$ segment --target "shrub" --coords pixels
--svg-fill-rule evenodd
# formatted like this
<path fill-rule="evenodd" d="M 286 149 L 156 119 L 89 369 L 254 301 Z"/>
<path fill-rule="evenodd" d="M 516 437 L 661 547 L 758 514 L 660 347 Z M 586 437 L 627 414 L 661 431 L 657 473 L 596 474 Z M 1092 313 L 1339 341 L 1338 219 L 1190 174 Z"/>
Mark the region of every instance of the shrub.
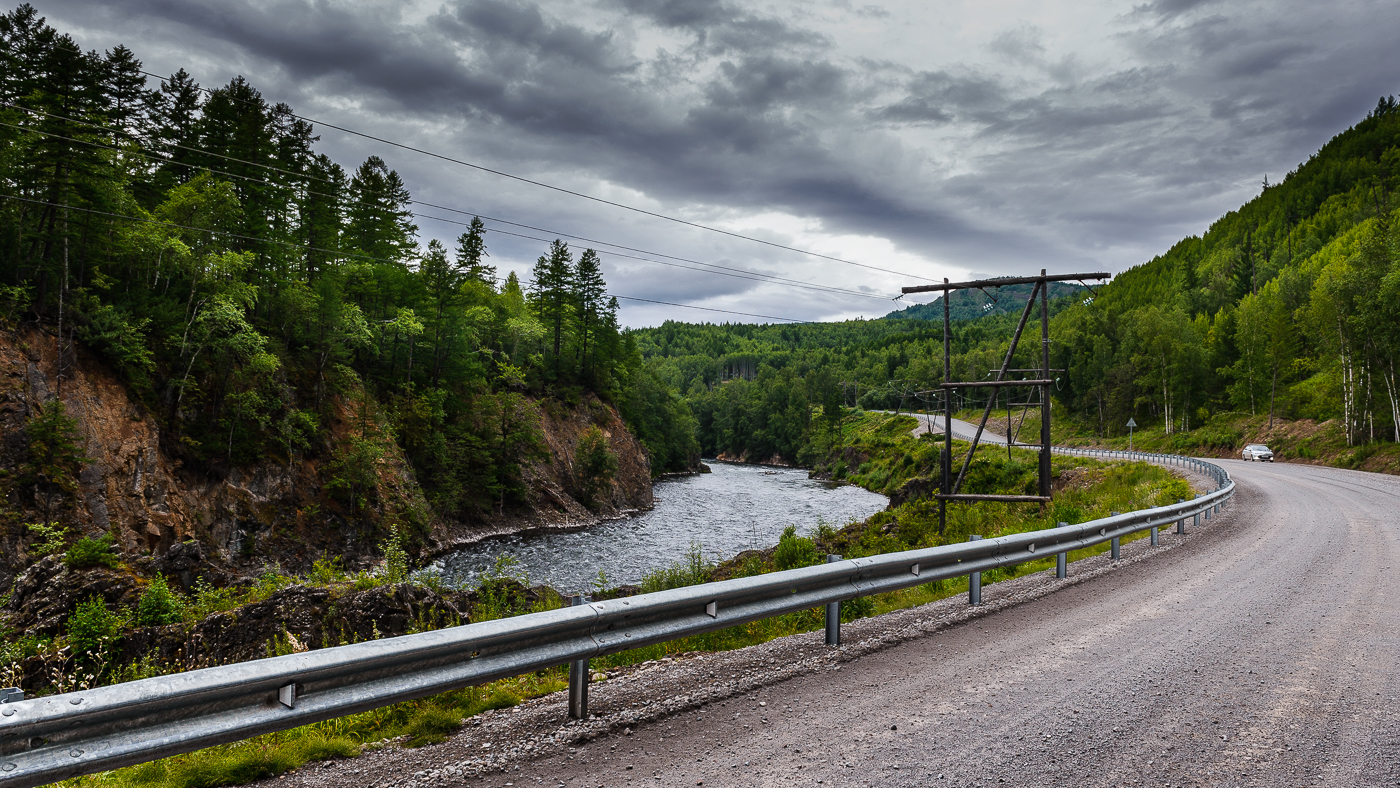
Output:
<path fill-rule="evenodd" d="M 163 575 L 157 574 L 150 582 L 139 600 L 136 611 L 136 625 L 141 626 L 162 626 L 179 622 L 183 620 L 186 608 L 184 599 L 177 593 L 170 589 Z"/>
<path fill-rule="evenodd" d="M 389 537 L 380 545 L 385 555 L 385 568 L 384 575 L 388 583 L 395 584 L 403 582 L 409 575 L 409 561 L 407 553 L 403 546 L 402 539 L 396 524 L 391 524 Z"/>
<path fill-rule="evenodd" d="M 46 523 L 29 523 L 27 528 L 36 540 L 30 547 L 37 556 L 45 556 L 62 550 L 67 536 L 67 528 L 55 522 Z"/>
<path fill-rule="evenodd" d="M 1175 503 L 1179 500 L 1190 499 L 1193 494 L 1189 485 L 1184 479 L 1174 478 L 1166 482 L 1163 486 L 1157 497 L 1156 505 L 1163 506 Z"/>
<path fill-rule="evenodd" d="M 324 556 L 313 561 L 313 566 L 308 578 L 312 582 L 319 585 L 331 585 L 342 582 L 347 578 L 340 556 L 328 557 Z"/>
<path fill-rule="evenodd" d="M 255 589 L 259 595 L 268 596 L 291 584 L 293 579 L 282 574 L 279 566 L 267 566 L 255 582 Z"/>
<path fill-rule="evenodd" d="M 242 595 L 232 587 L 217 588 L 208 583 L 205 578 L 201 577 L 196 580 L 193 590 L 193 599 L 188 608 L 190 617 L 194 620 L 201 620 L 215 614 L 227 611 L 237 607 L 243 602 Z"/>
<path fill-rule="evenodd" d="M 65 554 L 65 563 L 71 568 L 77 569 L 98 566 L 104 566 L 110 568 L 116 568 L 119 564 L 119 560 L 113 551 L 113 537 L 109 534 L 105 534 L 97 539 L 84 537 L 73 544 Z"/>
<path fill-rule="evenodd" d="M 774 561 L 780 571 L 800 567 L 816 565 L 822 560 L 813 541 L 804 537 L 797 536 L 795 526 L 789 525 L 781 534 L 774 555 Z"/>
<path fill-rule="evenodd" d="M 477 599 L 471 611 L 471 621 L 476 622 L 511 617 L 526 608 L 526 600 L 520 593 L 528 587 L 529 581 L 528 574 L 521 568 L 517 559 L 508 555 L 500 555 L 490 570 L 486 572 L 477 591 Z"/>
<path fill-rule="evenodd" d="M 109 610 L 102 599 L 94 596 L 78 605 L 68 619 L 66 624 L 67 642 L 74 654 L 81 657 L 91 654 L 99 660 L 109 644 L 119 635 L 122 623 L 120 617 Z"/>

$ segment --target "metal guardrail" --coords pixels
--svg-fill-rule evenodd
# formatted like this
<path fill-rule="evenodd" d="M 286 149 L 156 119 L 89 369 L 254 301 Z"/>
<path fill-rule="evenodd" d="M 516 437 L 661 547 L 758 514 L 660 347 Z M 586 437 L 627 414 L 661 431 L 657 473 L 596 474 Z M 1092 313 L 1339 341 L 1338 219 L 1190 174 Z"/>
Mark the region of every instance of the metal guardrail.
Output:
<path fill-rule="evenodd" d="M 980 572 L 1056 555 L 1058 577 L 1064 577 L 1067 553 L 1112 541 L 1116 559 L 1119 538 L 1150 529 L 1176 523 L 1180 533 L 1187 518 L 1208 517 L 1234 494 L 1234 483 L 1219 466 L 1191 458 L 1058 448 L 1060 453 L 1120 459 L 1148 459 L 1191 467 L 1216 479 L 1218 489 L 1194 499 L 1077 524 L 938 547 L 833 562 L 810 567 L 568 607 L 516 617 L 153 678 L 46 697 L 0 703 L 0 786 L 25 787 L 121 767 L 291 728 L 456 689 L 798 611 L 828 606 L 827 643 L 839 642 L 839 602 L 968 574 L 973 603 L 980 602 Z"/>

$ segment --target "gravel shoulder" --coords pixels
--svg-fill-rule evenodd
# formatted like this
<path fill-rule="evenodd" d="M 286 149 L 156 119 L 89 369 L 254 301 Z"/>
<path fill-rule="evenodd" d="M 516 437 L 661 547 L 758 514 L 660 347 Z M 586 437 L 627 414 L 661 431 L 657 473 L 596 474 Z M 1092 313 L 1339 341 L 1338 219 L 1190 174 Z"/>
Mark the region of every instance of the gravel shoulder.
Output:
<path fill-rule="evenodd" d="M 824 648 L 820 632 L 795 635 L 738 651 L 684 655 L 618 670 L 591 687 L 590 720 L 567 721 L 562 693 L 528 701 L 515 708 L 482 714 L 445 744 L 414 750 L 386 747 L 354 759 L 313 764 L 268 783 L 313 786 L 598 784 L 758 784 L 754 764 L 778 769 L 767 777 L 777 784 L 789 779 L 837 781 L 862 773 L 871 780 L 870 761 L 849 746 L 842 749 L 843 767 L 824 760 L 811 764 L 811 722 L 822 728 L 829 715 L 848 716 L 874 699 L 886 738 L 898 743 L 918 729 L 913 719 L 935 720 L 926 705 L 933 697 L 926 685 L 891 704 L 885 670 L 910 682 L 911 664 L 922 664 L 920 682 L 933 681 L 954 663 L 940 633 L 960 633 L 954 638 L 968 649 L 994 648 L 999 656 L 967 654 L 976 667 L 956 667 L 936 695 L 976 676 L 1022 672 L 1018 650 L 998 641 L 1006 612 L 1033 604 L 1061 606 L 1057 599 L 1086 587 L 1077 597 L 1097 598 L 1105 578 L 1134 573 L 1141 562 L 1153 563 L 1210 535 L 1231 529 L 1235 514 L 1229 512 L 1183 537 L 1163 532 L 1159 549 L 1142 540 L 1125 544 L 1120 562 L 1101 556 L 1072 563 L 1070 579 L 1057 581 L 1049 571 L 985 586 L 982 607 L 970 608 L 962 596 L 843 625 L 843 647 Z M 896 776 L 930 755 L 883 758 L 890 776 Z M 1191 478 L 1203 490 L 1204 476 Z M 909 655 L 910 648 L 932 654 Z"/>

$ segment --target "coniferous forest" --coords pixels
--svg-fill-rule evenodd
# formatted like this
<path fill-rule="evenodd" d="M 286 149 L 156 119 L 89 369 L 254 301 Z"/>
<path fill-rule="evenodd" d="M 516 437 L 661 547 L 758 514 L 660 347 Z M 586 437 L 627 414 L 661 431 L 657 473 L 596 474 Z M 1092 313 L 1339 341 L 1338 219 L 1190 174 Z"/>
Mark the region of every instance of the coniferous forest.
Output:
<path fill-rule="evenodd" d="M 318 456 L 331 469 L 330 490 L 353 510 L 363 510 L 390 432 L 439 515 L 460 517 L 521 502 L 521 467 L 540 454 L 540 439 L 526 400 L 554 399 L 575 404 L 588 391 L 615 405 L 650 454 L 653 474 L 693 466 L 697 452 L 686 406 L 646 367 L 632 338 L 620 331 L 596 253 L 556 242 L 543 250 L 529 282 L 495 276 L 484 223 L 468 216 L 454 245 L 420 240 L 409 191 L 393 168 L 377 156 L 347 167 L 316 152 L 317 131 L 285 105 L 270 103 L 242 77 L 220 86 L 201 86 L 184 71 L 149 81 L 136 54 L 120 46 L 106 53 L 86 52 L 24 5 L 0 18 L 0 316 L 11 326 L 40 325 L 59 338 L 58 388 L 82 347 L 112 366 L 161 424 L 166 450 L 210 474 L 262 459 Z M 348 408 L 358 425 L 347 441 L 330 442 L 325 429 L 339 408 Z"/>

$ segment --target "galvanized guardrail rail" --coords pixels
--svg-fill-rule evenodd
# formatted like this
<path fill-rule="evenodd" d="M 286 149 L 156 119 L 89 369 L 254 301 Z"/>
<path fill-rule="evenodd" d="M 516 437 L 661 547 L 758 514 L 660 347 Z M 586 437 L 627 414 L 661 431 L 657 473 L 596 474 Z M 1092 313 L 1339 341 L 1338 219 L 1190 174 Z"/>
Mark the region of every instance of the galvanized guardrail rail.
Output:
<path fill-rule="evenodd" d="M 980 602 L 980 572 L 1056 555 L 1058 576 L 1065 577 L 1067 553 L 1111 541 L 1115 559 L 1120 538 L 1149 529 L 1154 545 L 1161 526 L 1209 517 L 1234 495 L 1234 483 L 1220 467 L 1192 458 L 1059 448 L 1057 452 L 1110 459 L 1142 459 L 1186 466 L 1212 476 L 1218 489 L 1176 504 L 1122 514 L 1083 523 L 932 548 L 844 560 L 834 555 L 827 564 L 605 601 L 585 602 L 557 610 L 171 675 L 39 698 L 0 702 L 0 786 L 31 786 L 126 766 L 556 666 L 571 664 L 570 712 L 581 715 L 586 704 L 587 659 L 801 610 L 826 606 L 828 643 L 839 643 L 839 603 L 844 600 L 902 589 L 936 580 L 969 575 L 971 602 Z"/>

